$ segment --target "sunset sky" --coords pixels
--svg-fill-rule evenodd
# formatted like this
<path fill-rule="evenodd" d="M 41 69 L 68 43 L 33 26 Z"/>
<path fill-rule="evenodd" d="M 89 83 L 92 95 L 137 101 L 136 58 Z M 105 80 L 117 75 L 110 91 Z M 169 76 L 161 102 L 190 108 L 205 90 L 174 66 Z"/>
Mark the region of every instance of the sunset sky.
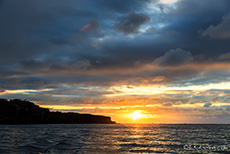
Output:
<path fill-rule="evenodd" d="M 230 123 L 230 0 L 225 0 L 0 0 L 0 98 L 15 99 L 26 99 L 54 111 L 69 111 L 110 116 L 114 121 L 121 123 Z"/>

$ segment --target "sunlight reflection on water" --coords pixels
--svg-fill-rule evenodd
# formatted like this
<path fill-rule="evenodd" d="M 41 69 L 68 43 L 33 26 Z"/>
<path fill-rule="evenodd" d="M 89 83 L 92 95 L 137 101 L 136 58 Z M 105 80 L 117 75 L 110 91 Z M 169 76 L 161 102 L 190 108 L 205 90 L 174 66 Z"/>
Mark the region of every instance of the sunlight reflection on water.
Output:
<path fill-rule="evenodd" d="M 59 153 L 64 154 L 87 153 L 230 153 L 229 149 L 220 150 L 200 149 L 185 149 L 184 145 L 211 146 L 225 146 L 229 148 L 230 138 L 230 125 L 163 125 L 153 124 L 149 125 L 125 124 L 92 124 L 86 125 L 77 124 L 73 125 L 4 125 L 0 126 L 0 154 L 6 154 L 10 153 L 13 154 L 20 153 L 24 154 L 31 153 Z"/>

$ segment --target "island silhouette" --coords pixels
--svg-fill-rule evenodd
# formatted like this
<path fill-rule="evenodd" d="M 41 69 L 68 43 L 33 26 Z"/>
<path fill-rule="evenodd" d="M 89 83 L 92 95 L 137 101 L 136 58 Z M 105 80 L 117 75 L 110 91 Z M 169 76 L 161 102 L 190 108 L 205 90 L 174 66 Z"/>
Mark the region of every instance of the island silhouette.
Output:
<path fill-rule="evenodd" d="M 99 115 L 83 114 L 76 113 L 70 112 L 66 113 L 58 112 L 52 112 L 48 109 L 46 108 L 42 108 L 29 101 L 26 100 L 14 99 L 9 100 L 5 99 L 0 99 L 0 124 L 114 124 L 115 122 L 110 120 L 112 119 L 109 117 Z"/>

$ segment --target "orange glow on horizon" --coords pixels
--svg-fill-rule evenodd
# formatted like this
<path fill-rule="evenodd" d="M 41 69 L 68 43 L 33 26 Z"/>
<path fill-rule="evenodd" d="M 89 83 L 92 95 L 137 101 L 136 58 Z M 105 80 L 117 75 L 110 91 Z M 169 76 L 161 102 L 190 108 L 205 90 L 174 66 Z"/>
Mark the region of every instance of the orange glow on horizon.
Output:
<path fill-rule="evenodd" d="M 114 106 L 104 106 L 92 104 L 78 106 L 62 105 L 38 105 L 41 107 L 48 108 L 52 110 L 50 111 L 76 112 L 84 114 L 86 113 L 88 114 L 108 116 L 111 117 L 111 120 L 120 123 L 193 123 L 198 122 L 202 118 L 198 114 L 202 115 L 206 114 L 202 111 L 198 111 L 195 109 L 201 109 L 206 110 L 210 112 L 214 107 L 217 108 L 229 104 L 216 101 L 215 102 L 211 101 L 212 106 L 208 107 L 204 107 L 205 102 L 199 102 L 192 104 L 189 103 L 185 104 L 172 104 L 168 106 L 161 103 L 154 104 L 140 105 L 133 105 L 138 103 L 132 100 L 133 101 L 127 102 L 123 105 L 114 104 Z M 198 115 L 192 116 L 191 117 L 191 113 Z M 131 102 L 134 104 L 132 105 L 127 105 L 131 103 Z M 214 114 L 219 114 L 218 112 Z"/>

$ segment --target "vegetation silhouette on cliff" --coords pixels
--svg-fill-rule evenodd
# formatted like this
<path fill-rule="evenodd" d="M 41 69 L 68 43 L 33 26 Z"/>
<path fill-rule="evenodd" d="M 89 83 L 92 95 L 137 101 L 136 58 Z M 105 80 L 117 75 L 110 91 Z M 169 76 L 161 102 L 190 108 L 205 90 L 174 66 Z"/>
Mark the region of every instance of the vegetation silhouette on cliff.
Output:
<path fill-rule="evenodd" d="M 73 113 L 69 112 L 70 113 L 54 112 L 50 112 L 49 109 L 39 107 L 39 106 L 33 103 L 26 100 L 15 99 L 11 100 L 4 99 L 0 99 L 0 124 L 92 124 L 112 124 L 116 122 L 111 121 L 110 117 L 96 115 L 86 114 Z"/>

